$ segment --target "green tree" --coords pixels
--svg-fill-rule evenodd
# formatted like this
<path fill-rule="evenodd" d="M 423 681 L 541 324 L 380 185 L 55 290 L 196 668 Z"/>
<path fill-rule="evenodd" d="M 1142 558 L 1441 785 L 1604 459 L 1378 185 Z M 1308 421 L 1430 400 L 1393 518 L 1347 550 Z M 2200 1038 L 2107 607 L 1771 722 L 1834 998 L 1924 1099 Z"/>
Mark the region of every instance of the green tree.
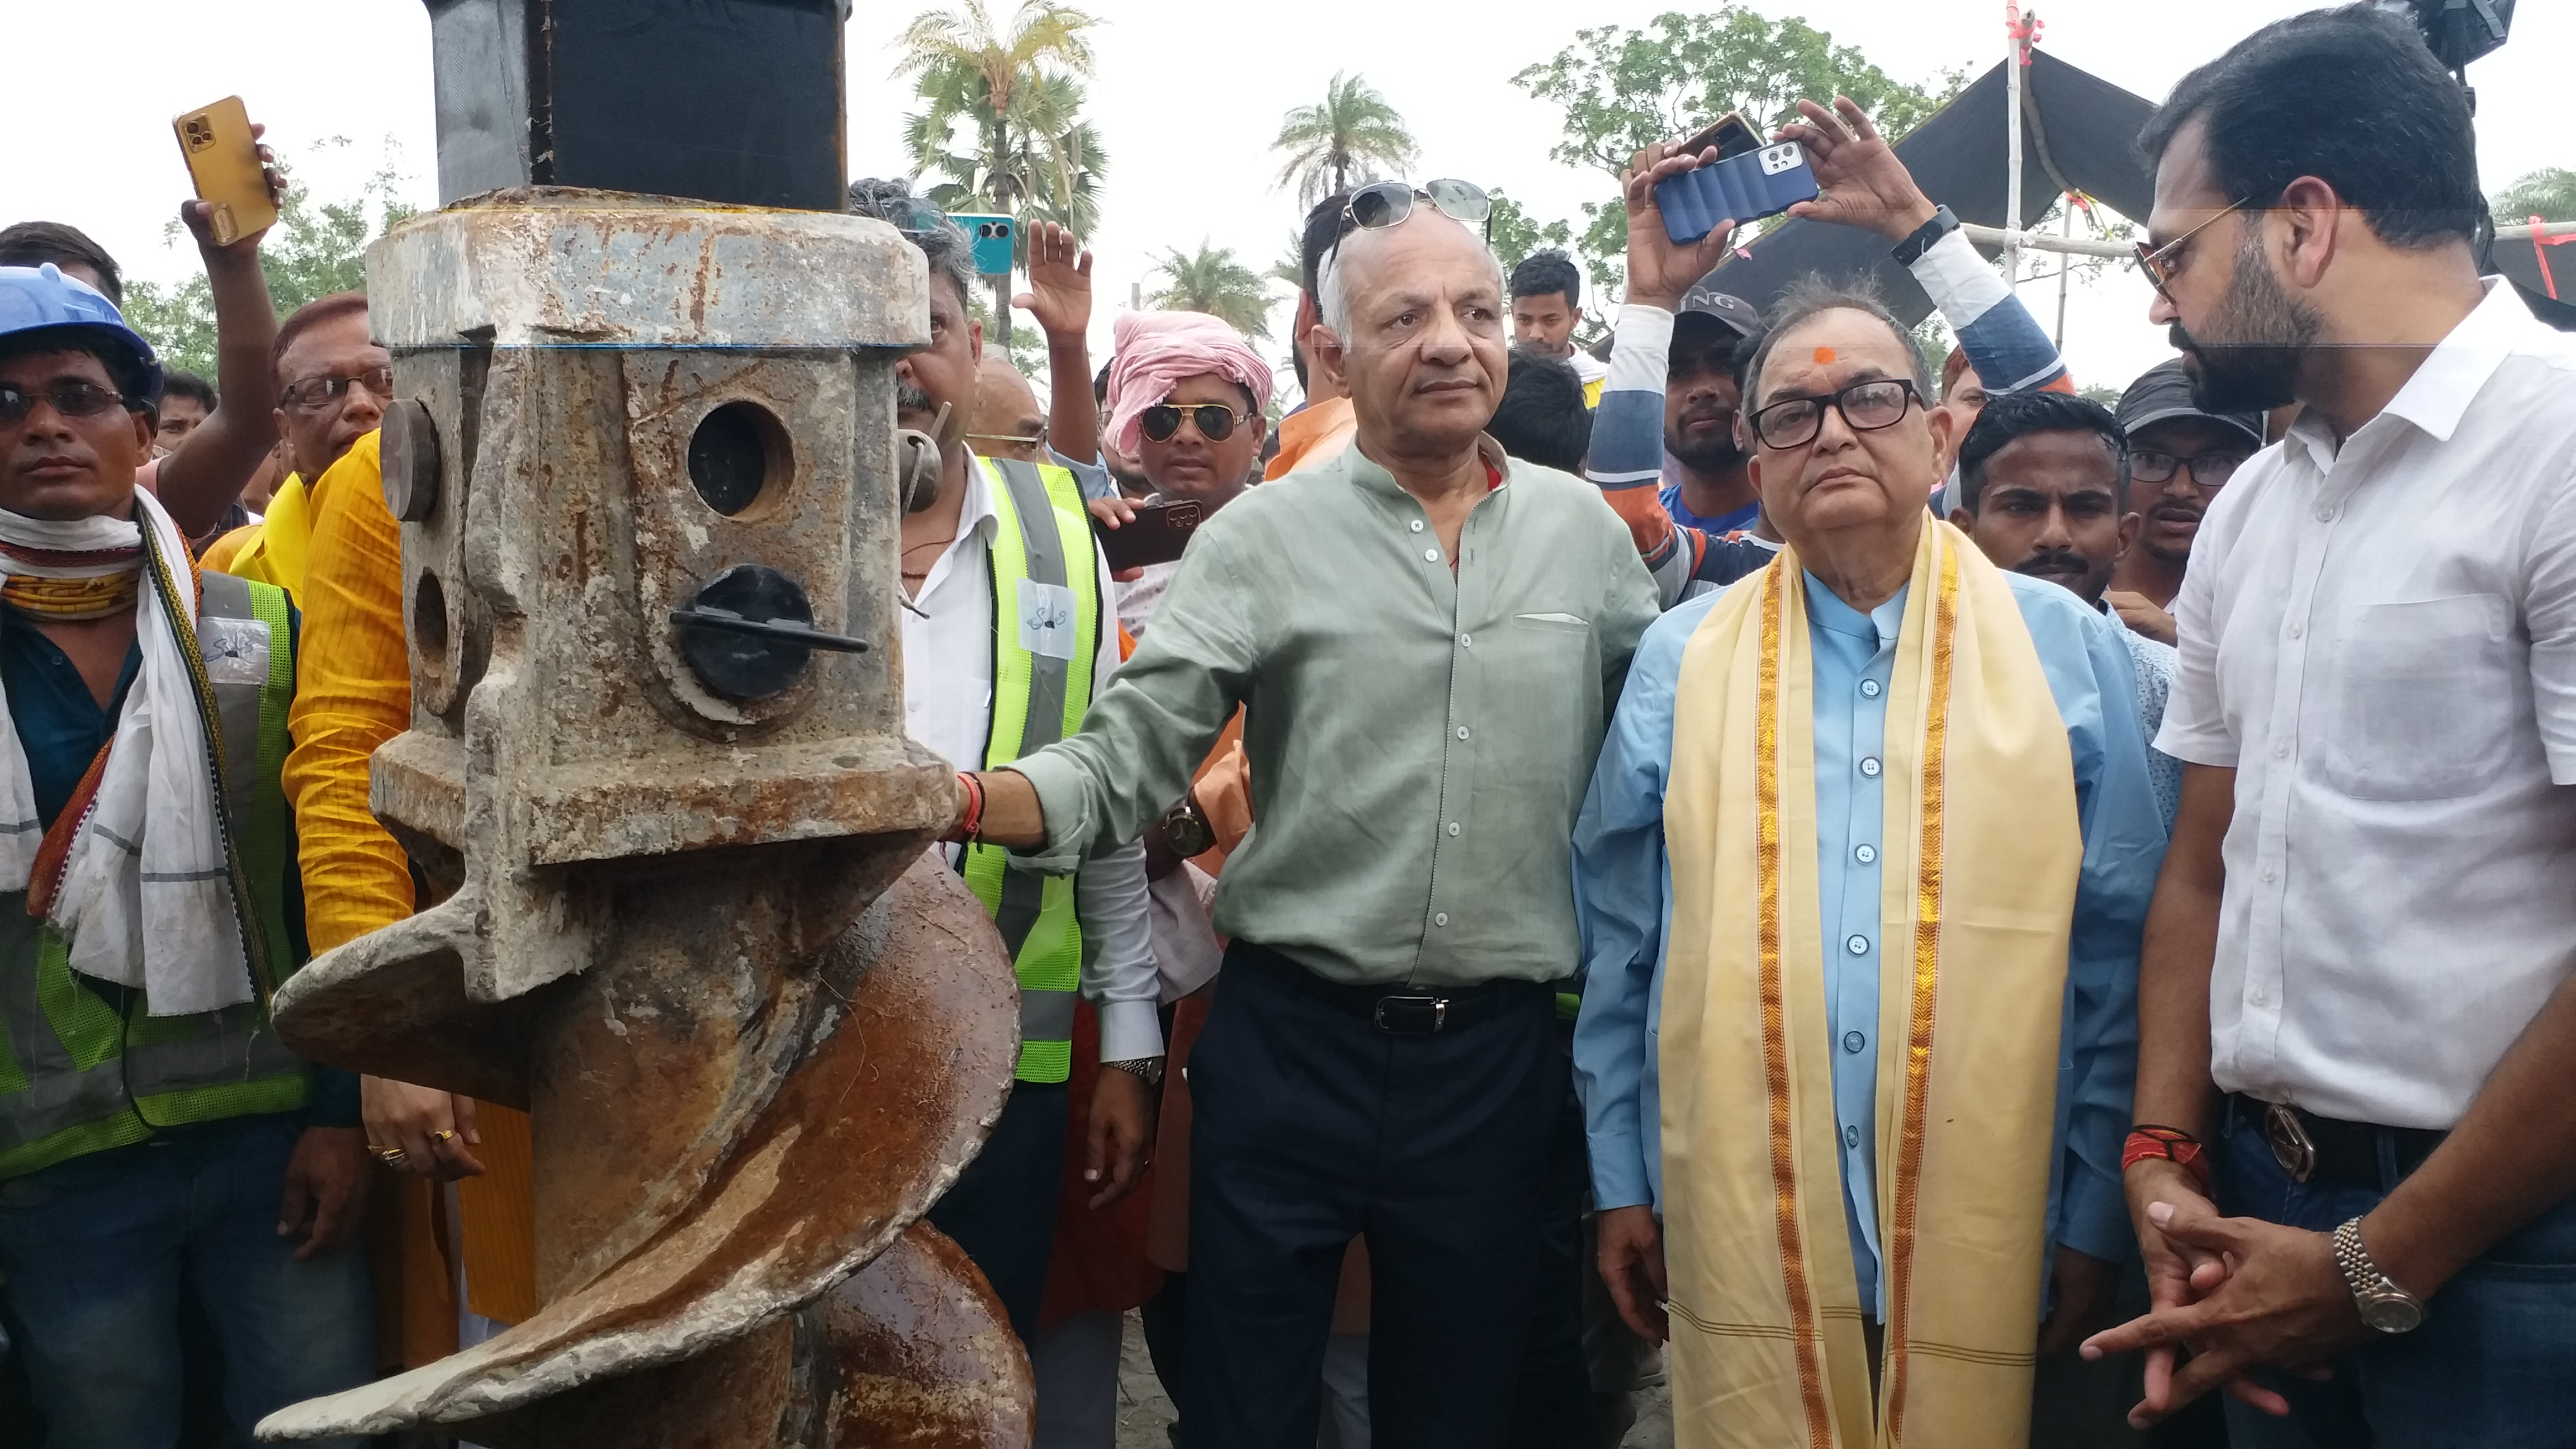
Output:
<path fill-rule="evenodd" d="M 261 262 L 280 319 L 321 295 L 365 288 L 364 251 L 369 242 L 417 210 L 404 201 L 399 146 L 388 137 L 378 168 L 361 183 L 357 196 L 336 200 L 317 200 L 283 157 L 277 164 L 289 183 L 279 219 L 261 243 Z M 130 282 L 126 288 L 126 316 L 162 355 L 166 365 L 214 377 L 216 370 L 216 335 L 210 286 L 201 270 L 180 283 Z M 163 229 L 165 245 L 192 245 L 175 217 Z M 352 143 L 345 137 L 330 137 L 316 144 L 321 149 L 347 149 Z"/>
<path fill-rule="evenodd" d="M 1795 101 L 1848 95 L 1870 112 L 1891 141 L 1912 129 L 1965 85 L 1964 71 L 1944 73 L 1941 92 L 1895 81 L 1852 46 L 1834 44 L 1832 36 L 1796 18 L 1773 21 L 1728 0 L 1712 12 L 1694 15 L 1666 11 L 1635 30 L 1610 25 L 1578 31 L 1573 46 L 1512 76 L 1514 85 L 1565 108 L 1564 138 L 1549 154 L 1567 165 L 1595 168 L 1613 178 L 1645 144 L 1685 138 L 1729 111 L 1739 112 L 1766 136 L 1795 115 Z M 1614 289 L 1624 280 L 1625 212 L 1614 196 L 1582 207 L 1587 223 L 1578 243 L 1597 286 Z"/>
<path fill-rule="evenodd" d="M 1572 249 L 1574 240 L 1570 223 L 1560 220 L 1540 225 L 1514 200 L 1497 187 L 1488 191 L 1493 208 L 1490 220 L 1491 244 L 1507 274 L 1531 254 L 1547 248 Z"/>
<path fill-rule="evenodd" d="M 1048 0 L 1024 0 L 998 19 L 988 0 L 963 0 L 954 8 L 922 11 L 900 37 L 895 78 L 913 78 L 928 109 L 907 121 L 906 141 L 918 168 L 946 175 L 946 200 L 936 191 L 930 199 L 948 209 L 981 208 L 1018 217 L 1058 220 L 1094 212 L 1104 157 L 1094 134 L 1073 115 L 1083 96 L 1074 80 L 1092 75 L 1094 60 L 1089 35 L 1101 22 L 1078 8 Z M 1006 348 L 1011 340 L 1010 277 L 991 281 L 999 340 Z M 972 148 L 958 153 L 949 150 L 953 128 L 961 120 L 972 128 Z"/>
<path fill-rule="evenodd" d="M 1264 277 L 1239 261 L 1232 249 L 1213 247 L 1204 239 L 1194 255 L 1169 247 L 1158 261 L 1156 271 L 1164 284 L 1146 296 L 1153 308 L 1199 312 L 1219 318 L 1252 340 L 1266 340 L 1269 335 L 1268 315 L 1271 304 Z"/>
<path fill-rule="evenodd" d="M 2576 221 L 2576 170 L 2552 166 L 2526 173 L 2492 199 L 2493 214 L 2498 225 L 2527 224 L 2535 214 L 2550 222 Z"/>
<path fill-rule="evenodd" d="M 1410 165 L 1416 156 L 1416 143 L 1399 113 L 1357 74 L 1337 73 L 1330 80 L 1322 104 L 1292 108 L 1286 115 L 1272 149 L 1287 156 L 1276 184 L 1295 187 L 1301 206 L 1310 207 L 1323 197 L 1374 178 L 1379 167 L 1401 169 Z"/>

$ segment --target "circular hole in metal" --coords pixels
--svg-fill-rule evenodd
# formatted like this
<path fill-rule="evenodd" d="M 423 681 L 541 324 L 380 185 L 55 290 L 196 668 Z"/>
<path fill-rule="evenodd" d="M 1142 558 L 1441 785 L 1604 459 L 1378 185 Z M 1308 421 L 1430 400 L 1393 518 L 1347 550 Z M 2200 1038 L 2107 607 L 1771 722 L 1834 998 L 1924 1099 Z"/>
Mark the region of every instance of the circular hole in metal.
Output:
<path fill-rule="evenodd" d="M 444 666 L 448 639 L 448 618 L 442 583 L 434 572 L 425 570 L 418 575 L 414 592 L 410 636 L 421 655 L 437 666 Z"/>
<path fill-rule="evenodd" d="M 691 482 L 700 497 L 719 514 L 738 517 L 760 500 L 769 483 L 772 472 L 784 463 L 784 430 L 775 418 L 756 404 L 738 401 L 715 408 L 695 428 L 686 459 Z"/>

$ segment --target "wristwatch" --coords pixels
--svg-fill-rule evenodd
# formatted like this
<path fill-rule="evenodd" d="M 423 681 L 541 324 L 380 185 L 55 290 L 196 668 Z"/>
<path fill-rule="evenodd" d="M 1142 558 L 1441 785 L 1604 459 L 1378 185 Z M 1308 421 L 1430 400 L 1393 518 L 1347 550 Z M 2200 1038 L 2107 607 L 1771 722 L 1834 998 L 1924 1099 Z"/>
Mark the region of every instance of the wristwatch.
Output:
<path fill-rule="evenodd" d="M 1962 224 L 1947 205 L 1938 205 L 1933 218 L 1909 235 L 1893 249 L 1892 256 L 1898 265 L 1909 268 L 1935 244 Z"/>
<path fill-rule="evenodd" d="M 1208 851 L 1215 843 L 1213 828 L 1193 793 L 1188 795 L 1162 818 L 1160 824 L 1165 845 L 1177 857 L 1188 859 Z"/>
<path fill-rule="evenodd" d="M 1167 1058 L 1160 1056 L 1101 1063 L 1104 1069 L 1120 1071 L 1137 1077 L 1149 1087 L 1159 1087 L 1164 1077 Z"/>
<path fill-rule="evenodd" d="M 2359 1227 L 2362 1219 L 2357 1216 L 2339 1226 L 2332 1235 L 2335 1261 L 2353 1295 L 2364 1325 L 2385 1335 L 2412 1331 L 2424 1321 L 2425 1305 L 2381 1272 L 2362 1244 Z"/>

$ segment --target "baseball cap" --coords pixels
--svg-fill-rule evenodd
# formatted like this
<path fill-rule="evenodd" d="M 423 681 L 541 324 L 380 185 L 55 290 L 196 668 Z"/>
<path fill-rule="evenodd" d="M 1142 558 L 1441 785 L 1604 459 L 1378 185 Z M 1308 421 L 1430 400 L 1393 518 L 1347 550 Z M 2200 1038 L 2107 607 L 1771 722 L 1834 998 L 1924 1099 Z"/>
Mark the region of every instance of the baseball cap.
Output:
<path fill-rule="evenodd" d="M 123 381 L 134 388 L 143 404 L 158 404 L 162 389 L 163 371 L 147 341 L 127 325 L 116 306 L 102 294 L 47 263 L 35 268 L 0 266 L 0 338 L 32 331 L 61 329 L 81 332 L 121 353 L 131 364 Z"/>
<path fill-rule="evenodd" d="M 1732 330 L 1738 337 L 1749 336 L 1759 328 L 1761 312 L 1744 299 L 1718 290 L 1705 279 L 1685 294 L 1676 312 L 1677 319 L 1683 315 L 1694 314 L 1711 318 Z"/>
<path fill-rule="evenodd" d="M 2115 417 L 2124 433 L 2133 436 L 2148 425 L 2175 418 L 2198 418 L 2241 431 L 2251 447 L 2258 450 L 2265 446 L 2265 417 L 2258 413 L 2214 413 L 2201 408 L 2194 401 L 2190 380 L 2180 357 L 2157 364 L 2135 380 L 2122 396 Z"/>

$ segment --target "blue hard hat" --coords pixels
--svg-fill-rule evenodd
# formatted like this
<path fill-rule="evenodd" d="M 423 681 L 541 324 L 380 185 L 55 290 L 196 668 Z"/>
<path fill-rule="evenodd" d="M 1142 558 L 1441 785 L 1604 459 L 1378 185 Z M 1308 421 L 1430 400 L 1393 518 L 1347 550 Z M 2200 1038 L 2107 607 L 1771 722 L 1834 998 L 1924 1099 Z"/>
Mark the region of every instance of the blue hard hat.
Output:
<path fill-rule="evenodd" d="M 157 405 L 162 392 L 163 371 L 149 343 L 126 323 L 115 304 L 95 289 L 63 273 L 53 263 L 33 268 L 0 265 L 0 339 L 35 330 L 74 329 L 122 354 L 130 364 L 123 379 L 146 405 Z"/>

